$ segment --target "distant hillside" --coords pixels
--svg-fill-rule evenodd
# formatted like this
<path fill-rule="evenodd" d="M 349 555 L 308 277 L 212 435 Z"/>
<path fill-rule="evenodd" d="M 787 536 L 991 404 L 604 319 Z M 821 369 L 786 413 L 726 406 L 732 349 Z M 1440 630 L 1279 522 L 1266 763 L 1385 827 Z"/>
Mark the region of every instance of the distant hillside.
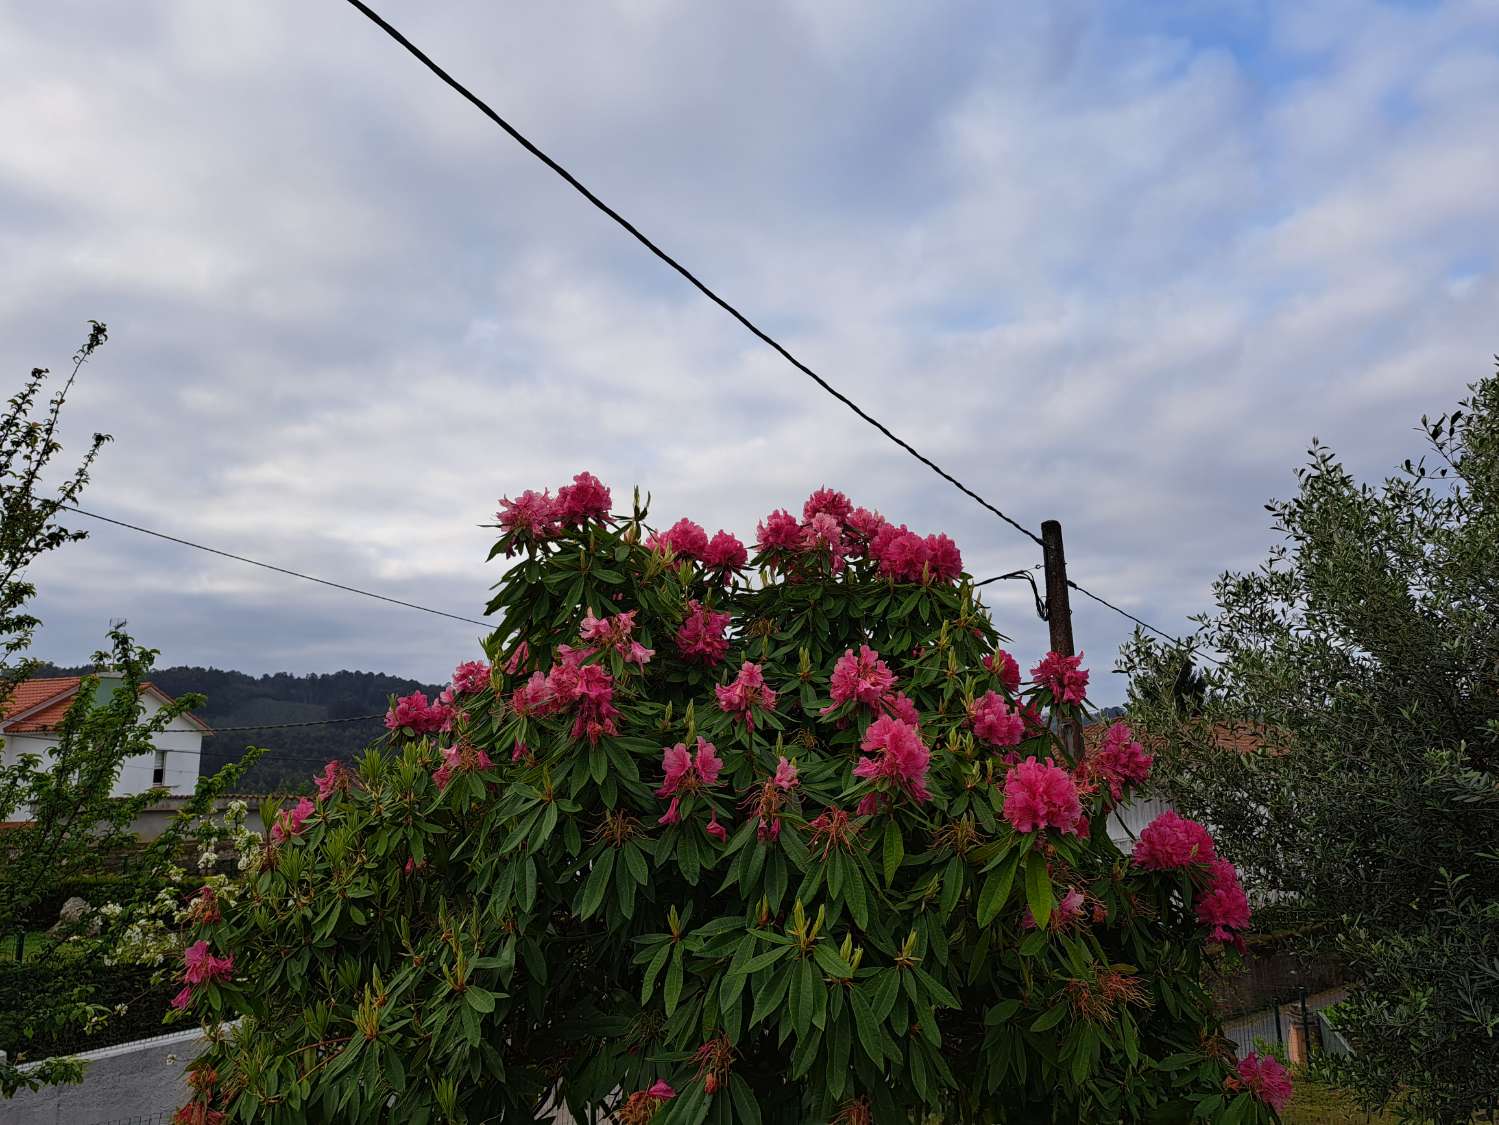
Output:
<path fill-rule="evenodd" d="M 207 703 L 194 714 L 215 729 L 312 722 L 385 714 L 390 696 L 421 690 L 433 695 L 442 687 L 386 674 L 352 671 L 303 675 L 281 673 L 253 676 L 241 672 L 197 667 L 173 667 L 153 669 L 150 680 L 172 697 L 194 692 L 206 695 Z M 350 758 L 384 733 L 380 719 L 295 728 L 235 730 L 204 739 L 201 771 L 207 775 L 240 755 L 247 746 L 264 746 L 271 750 L 246 776 L 239 788 L 251 791 L 304 786 L 307 778 L 331 758 Z M 78 675 L 92 670 L 89 666 L 66 668 L 46 666 L 40 675 Z"/>

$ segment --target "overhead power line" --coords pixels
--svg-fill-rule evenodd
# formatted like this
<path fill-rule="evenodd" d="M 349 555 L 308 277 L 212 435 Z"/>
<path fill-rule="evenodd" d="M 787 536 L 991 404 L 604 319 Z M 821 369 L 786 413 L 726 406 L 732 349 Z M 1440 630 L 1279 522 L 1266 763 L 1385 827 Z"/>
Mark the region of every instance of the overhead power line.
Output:
<path fill-rule="evenodd" d="M 277 723 L 231 726 L 214 726 L 210 724 L 212 734 L 233 732 L 275 730 L 303 728 L 379 720 L 384 720 L 384 713 L 351 717 L 287 723 Z"/>
<path fill-rule="evenodd" d="M 415 57 L 435 75 L 468 101 L 599 210 L 615 222 L 659 259 L 825 391 L 898 446 L 996 516 L 1040 545 L 1039 537 L 899 436 L 808 366 L 643 233 L 632 223 L 602 200 L 559 163 L 543 151 L 482 100 L 440 66 L 398 30 L 361 0 L 348 0 L 351 4 Z"/>
<path fill-rule="evenodd" d="M 435 609 L 331 580 L 310 575 L 199 543 L 69 505 L 64 509 L 100 521 L 278 573 L 396 605 L 455 620 L 477 625 L 486 629 L 493 629 L 493 624 Z"/>
<path fill-rule="evenodd" d="M 1088 590 L 1075 582 L 1068 580 L 1067 585 L 1085 596 L 1128 619 L 1145 629 L 1177 645 L 1185 647 L 1185 642 L 1180 638 L 1171 635 Z M 1207 653 L 1199 650 L 1195 654 L 1221 667 L 1224 662 Z"/>
<path fill-rule="evenodd" d="M 654 255 L 804 375 L 903 450 L 1013 528 L 1043 547 L 1041 538 L 907 442 L 814 371 L 620 214 L 447 71 L 362 0 L 347 1 L 445 83 Z M 1071 581 L 1067 585 L 1177 645 L 1182 641 L 1149 624 Z"/>

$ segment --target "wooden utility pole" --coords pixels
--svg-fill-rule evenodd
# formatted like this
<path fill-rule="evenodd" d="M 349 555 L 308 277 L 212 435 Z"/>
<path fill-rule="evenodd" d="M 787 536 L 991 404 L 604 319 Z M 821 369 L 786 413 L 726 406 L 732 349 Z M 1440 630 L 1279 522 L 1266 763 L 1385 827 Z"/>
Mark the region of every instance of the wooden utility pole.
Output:
<path fill-rule="evenodd" d="M 1056 519 L 1042 522 L 1041 529 L 1046 592 L 1047 618 L 1050 631 L 1050 650 L 1065 656 L 1075 655 L 1072 629 L 1068 583 L 1061 525 Z"/>
<path fill-rule="evenodd" d="M 1047 609 L 1051 651 L 1064 656 L 1075 656 L 1070 607 L 1069 591 L 1061 525 L 1057 520 L 1047 520 L 1041 526 Z M 1064 745 L 1074 761 L 1080 761 L 1084 752 L 1082 733 L 1077 723 L 1071 720 L 1061 722 L 1060 734 Z"/>

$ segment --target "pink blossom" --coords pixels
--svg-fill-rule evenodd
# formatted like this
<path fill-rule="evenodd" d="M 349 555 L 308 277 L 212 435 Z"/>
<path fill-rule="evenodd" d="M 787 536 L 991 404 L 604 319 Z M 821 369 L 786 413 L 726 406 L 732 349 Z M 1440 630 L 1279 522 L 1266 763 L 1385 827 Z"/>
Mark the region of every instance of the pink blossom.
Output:
<path fill-rule="evenodd" d="M 779 758 L 773 781 L 774 785 L 783 791 L 788 791 L 799 785 L 798 768 L 793 762 L 783 756 Z"/>
<path fill-rule="evenodd" d="M 708 543 L 702 557 L 705 567 L 711 570 L 726 572 L 741 570 L 747 565 L 748 553 L 743 543 L 731 533 L 721 529 L 712 538 Z"/>
<path fill-rule="evenodd" d="M 1182 817 L 1173 810 L 1168 810 L 1156 818 L 1141 831 L 1133 850 L 1133 862 L 1146 870 L 1165 870 L 1178 868 L 1193 864 L 1207 864 L 1216 858 L 1214 842 L 1206 828 L 1196 822 Z"/>
<path fill-rule="evenodd" d="M 619 712 L 612 702 L 614 683 L 611 674 L 600 665 L 590 664 L 574 669 L 554 669 L 554 674 L 559 672 L 567 677 L 565 682 L 575 708 L 571 737 L 575 739 L 586 736 L 591 745 L 596 744 L 600 737 L 606 735 L 612 736 L 618 733 L 614 720 Z M 554 692 L 561 699 L 562 693 L 554 684 Z"/>
<path fill-rule="evenodd" d="M 508 659 L 504 667 L 504 671 L 507 676 L 513 676 L 529 658 L 529 644 L 523 640 L 517 646 Z"/>
<path fill-rule="evenodd" d="M 712 611 L 695 600 L 687 602 L 687 614 L 676 635 L 676 644 L 682 657 L 690 661 L 698 661 L 713 666 L 721 661 L 728 648 L 728 642 L 724 634 L 731 619 L 730 614 Z"/>
<path fill-rule="evenodd" d="M 554 507 L 555 519 L 567 526 L 580 527 L 592 520 L 607 521 L 611 502 L 610 490 L 589 472 L 582 472 L 574 476 L 572 484 L 559 488 Z"/>
<path fill-rule="evenodd" d="M 833 704 L 821 712 L 826 714 L 841 704 L 853 701 L 876 708 L 883 697 L 895 683 L 895 676 L 876 651 L 862 644 L 858 656 L 850 649 L 837 661 L 831 677 L 830 692 Z"/>
<path fill-rule="evenodd" d="M 853 545 L 867 549 L 881 529 L 888 523 L 880 513 L 861 507 L 851 512 L 844 521 L 848 540 Z"/>
<path fill-rule="evenodd" d="M 927 536 L 925 542 L 927 550 L 930 572 L 933 579 L 942 582 L 953 582 L 959 578 L 963 569 L 961 554 L 956 544 L 946 535 L 941 533 Z"/>
<path fill-rule="evenodd" d="M 185 969 L 182 977 L 187 985 L 194 986 L 212 982 L 228 980 L 232 976 L 233 962 L 232 956 L 221 958 L 212 955 L 207 940 L 200 940 L 186 947 L 183 956 Z"/>
<path fill-rule="evenodd" d="M 1076 832 L 1083 817 L 1080 799 L 1073 777 L 1048 758 L 1042 764 L 1032 755 L 1008 771 L 1005 781 L 1003 813 L 1017 832 L 1031 832 L 1052 828 L 1067 832 Z"/>
<path fill-rule="evenodd" d="M 455 669 L 452 676 L 452 688 L 456 694 L 468 694 L 480 692 L 490 683 L 491 669 L 489 663 L 482 661 L 470 661 L 459 664 Z"/>
<path fill-rule="evenodd" d="M 1220 858 L 1208 862 L 1209 883 L 1207 889 L 1196 899 L 1195 910 L 1198 921 L 1213 928 L 1209 936 L 1210 941 L 1229 942 L 1238 940 L 1238 932 L 1249 929 L 1251 912 L 1248 901 L 1233 864 Z"/>
<path fill-rule="evenodd" d="M 782 509 L 774 511 L 757 525 L 757 548 L 762 551 L 798 549 L 801 543 L 801 524 L 794 516 Z"/>
<path fill-rule="evenodd" d="M 1003 697 L 990 690 L 977 700 L 970 709 L 969 718 L 976 736 L 991 746 L 1006 747 L 1018 745 L 1024 739 L 1025 723 L 1021 714 L 1007 704 Z"/>
<path fill-rule="evenodd" d="M 670 825 L 678 823 L 681 820 L 679 807 L 680 803 L 680 798 L 673 796 L 666 811 L 658 820 L 658 824 L 663 825 Z"/>
<path fill-rule="evenodd" d="M 880 545 L 879 563 L 881 572 L 893 580 L 901 582 L 916 582 L 922 580 L 930 555 L 930 548 L 926 539 L 901 527 L 898 532 L 881 545 L 878 537 L 876 543 Z"/>
<path fill-rule="evenodd" d="M 1052 912 L 1048 924 L 1050 929 L 1061 930 L 1081 920 L 1084 916 L 1084 895 L 1075 888 L 1069 888 Z M 1027 906 L 1022 917 L 1022 929 L 1036 929 L 1034 917 Z"/>
<path fill-rule="evenodd" d="M 520 761 L 529 754 L 529 749 L 525 743 L 520 739 L 516 739 L 514 745 L 512 755 L 512 763 Z"/>
<path fill-rule="evenodd" d="M 879 811 L 882 796 L 876 792 L 871 792 L 864 795 L 856 805 L 855 816 L 866 816 L 873 815 Z"/>
<path fill-rule="evenodd" d="M 753 708 L 757 706 L 767 711 L 773 711 L 778 693 L 766 686 L 760 665 L 745 661 L 736 679 L 731 684 L 715 686 L 715 691 L 719 707 L 723 712 L 743 721 L 750 729 L 754 727 Z"/>
<path fill-rule="evenodd" d="M 500 500 L 501 509 L 497 516 L 502 529 L 508 533 L 517 533 L 521 537 L 535 543 L 554 536 L 558 533 L 558 517 L 557 504 L 547 491 L 538 493 L 533 490 L 525 490 L 515 501 L 505 497 Z"/>
<path fill-rule="evenodd" d="M 916 728 L 920 729 L 920 716 L 914 704 L 903 691 L 883 696 L 880 702 L 881 709 L 886 713 Z"/>
<path fill-rule="evenodd" d="M 580 650 L 564 645 L 558 647 L 565 664 L 575 667 L 600 648 L 617 651 L 625 662 L 644 667 L 654 654 L 654 650 L 647 649 L 631 636 L 637 611 L 633 610 L 598 619 L 589 608 L 580 626 L 580 638 L 598 647 Z"/>
<path fill-rule="evenodd" d="M 715 747 L 699 736 L 697 742 L 697 752 L 695 757 L 694 766 L 698 775 L 707 786 L 715 783 L 723 764 L 722 760 L 717 754 Z"/>
<path fill-rule="evenodd" d="M 191 1001 L 192 993 L 191 987 L 185 985 L 171 1000 L 170 1005 L 173 1009 L 180 1010 L 185 1010 L 189 1005 Z"/>
<path fill-rule="evenodd" d="M 708 539 L 705 529 L 700 525 L 689 519 L 683 518 L 659 535 L 654 535 L 646 542 L 649 548 L 663 552 L 668 550 L 678 557 L 695 560 L 702 560 L 707 553 Z"/>
<path fill-rule="evenodd" d="M 349 779 L 340 762 L 335 760 L 327 763 L 322 773 L 314 776 L 314 780 L 318 793 L 319 799 L 326 801 L 336 792 L 348 787 Z"/>
<path fill-rule="evenodd" d="M 727 840 L 728 832 L 717 820 L 715 812 L 711 817 L 709 823 L 705 827 L 705 831 L 707 835 L 717 840 L 721 843 Z"/>
<path fill-rule="evenodd" d="M 271 829 L 272 842 L 281 842 L 300 833 L 307 818 L 315 811 L 316 807 L 307 797 L 301 797 L 293 809 L 280 811 Z"/>
<path fill-rule="evenodd" d="M 825 514 L 830 516 L 841 525 L 853 511 L 853 506 L 847 496 L 840 492 L 826 487 L 821 487 L 812 493 L 804 504 L 803 519 L 810 523 L 816 516 Z"/>
<path fill-rule="evenodd" d="M 1090 673 L 1080 668 L 1083 653 L 1072 656 L 1064 656 L 1051 651 L 1040 663 L 1030 670 L 1033 681 L 1050 692 L 1054 700 L 1060 704 L 1081 704 L 1084 700 Z"/>
<path fill-rule="evenodd" d="M 442 764 L 433 774 L 433 780 L 439 789 L 444 789 L 456 773 L 476 772 L 492 768 L 493 763 L 485 751 L 463 744 L 456 744 L 442 750 L 443 760 Z"/>
<path fill-rule="evenodd" d="M 999 679 L 1002 685 L 1011 696 L 1017 693 L 1021 682 L 1020 669 L 1014 657 L 1004 650 L 996 650 L 993 654 L 987 655 L 982 660 L 983 666 Z"/>
<path fill-rule="evenodd" d="M 425 694 L 419 690 L 399 699 L 387 713 L 384 724 L 391 731 L 406 729 L 417 735 L 431 733 L 445 729 L 451 724 L 453 713 L 451 708 L 438 701 L 429 703 Z"/>
<path fill-rule="evenodd" d="M 1273 1056 L 1260 1056 L 1254 1051 L 1238 1063 L 1238 1075 L 1243 1084 L 1256 1098 L 1272 1108 L 1277 1113 L 1281 1113 L 1292 1096 L 1293 1090 L 1292 1080 L 1281 1063 Z"/>
<path fill-rule="evenodd" d="M 549 677 L 538 670 L 532 674 L 528 681 L 515 691 L 512 697 L 512 706 L 517 714 L 524 717 L 533 716 L 542 717 L 555 712 L 559 706 Z"/>
<path fill-rule="evenodd" d="M 1116 802 L 1122 798 L 1124 784 L 1142 784 L 1148 777 L 1153 757 L 1145 753 L 1142 744 L 1135 739 L 1129 725 L 1117 721 L 1106 731 L 1099 751 L 1088 763 L 1089 770 L 1108 785 L 1111 795 Z"/>
<path fill-rule="evenodd" d="M 831 514 L 821 513 L 802 526 L 801 548 L 809 555 L 826 553 L 830 560 L 831 568 L 834 573 L 841 573 L 846 564 L 847 549 L 843 539 L 842 527 Z"/>
<path fill-rule="evenodd" d="M 861 743 L 861 750 L 867 753 L 879 753 L 879 758 L 861 757 L 853 771 L 855 777 L 870 779 L 884 778 L 897 784 L 918 800 L 927 800 L 930 795 L 924 785 L 931 753 L 914 727 L 898 719 L 883 715 L 870 724 Z"/>
<path fill-rule="evenodd" d="M 773 842 L 779 838 L 781 827 L 780 817 L 768 818 L 761 817 L 757 826 L 757 841 L 764 843 Z"/>
<path fill-rule="evenodd" d="M 680 792 L 690 792 L 715 783 L 723 764 L 713 745 L 700 736 L 697 740 L 697 750 L 695 758 L 682 742 L 664 749 L 662 764 L 664 780 L 656 795 L 662 797 L 672 796 Z"/>
<path fill-rule="evenodd" d="M 646 1092 L 652 1098 L 673 1099 L 676 1095 L 674 1090 L 666 1081 L 658 1079 Z"/>

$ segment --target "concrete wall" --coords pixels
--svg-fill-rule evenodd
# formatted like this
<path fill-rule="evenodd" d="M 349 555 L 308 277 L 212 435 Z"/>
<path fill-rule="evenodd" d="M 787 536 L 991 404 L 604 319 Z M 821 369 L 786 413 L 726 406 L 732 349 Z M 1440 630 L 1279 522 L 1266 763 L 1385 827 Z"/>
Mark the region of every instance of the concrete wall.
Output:
<path fill-rule="evenodd" d="M 19 1093 L 9 1101 L 0 1100 L 0 1125 L 97 1125 L 173 1111 L 187 1100 L 185 1066 L 201 1049 L 201 1031 L 195 1028 L 150 1039 L 86 1053 L 78 1056 L 87 1062 L 82 1084 L 50 1087 L 39 1091 Z"/>

